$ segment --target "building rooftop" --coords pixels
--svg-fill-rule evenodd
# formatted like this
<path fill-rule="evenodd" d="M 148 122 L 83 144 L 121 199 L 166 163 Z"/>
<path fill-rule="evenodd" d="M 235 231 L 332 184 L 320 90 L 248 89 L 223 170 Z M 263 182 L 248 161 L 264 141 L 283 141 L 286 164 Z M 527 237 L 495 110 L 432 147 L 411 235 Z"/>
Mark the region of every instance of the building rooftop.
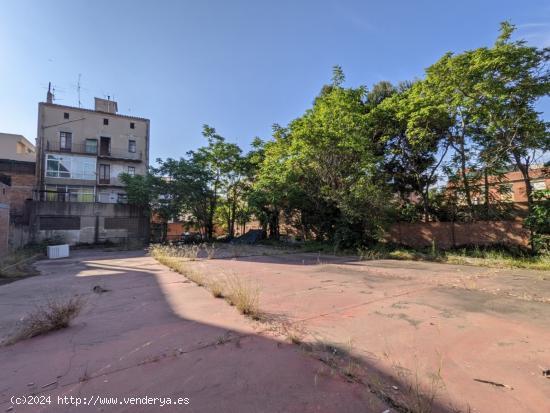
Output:
<path fill-rule="evenodd" d="M 135 116 L 125 115 L 120 114 L 111 112 L 98 110 L 88 109 L 58 104 L 45 102 L 40 102 L 40 105 L 44 105 L 44 106 L 63 109 L 67 109 L 84 112 L 89 113 L 96 113 L 128 119 L 138 120 L 143 121 L 149 122 L 149 119 Z"/>

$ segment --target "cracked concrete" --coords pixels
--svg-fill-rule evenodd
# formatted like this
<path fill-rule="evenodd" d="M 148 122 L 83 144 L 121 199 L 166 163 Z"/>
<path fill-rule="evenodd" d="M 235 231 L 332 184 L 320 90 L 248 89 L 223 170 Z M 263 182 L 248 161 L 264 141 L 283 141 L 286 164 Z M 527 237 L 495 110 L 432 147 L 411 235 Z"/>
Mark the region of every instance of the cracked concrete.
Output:
<path fill-rule="evenodd" d="M 336 374 L 319 374 L 325 368 L 322 363 L 303 353 L 298 347 L 285 343 L 262 331 L 263 327 L 246 319 L 224 301 L 215 299 L 206 291 L 139 252 L 104 253 L 93 251 L 78 251 L 71 258 L 54 261 L 42 261 L 36 264 L 42 275 L 0 286 L 0 331 L 3 336 L 9 335 L 22 317 L 36 305 L 54 297 L 82 296 L 86 306 L 69 328 L 0 348 L 0 409 L 21 412 L 121 411 L 144 412 L 156 411 L 225 412 L 381 412 L 389 407 L 359 384 L 348 382 Z M 97 406 L 12 406 L 10 396 L 30 394 L 60 396 L 115 396 L 188 397 L 191 405 L 172 407 L 130 406 L 103 407 Z M 91 291 L 96 284 L 110 291 L 100 294 Z"/>
<path fill-rule="evenodd" d="M 261 308 L 268 313 L 284 315 L 289 322 L 299 323 L 317 340 L 344 345 L 351 341 L 355 355 L 363 359 L 368 371 L 362 380 L 367 383 L 380 380 L 372 371 L 385 373 L 386 377 L 403 381 L 396 387 L 405 388 L 408 383 L 397 370 L 409 371 L 428 387 L 435 374 L 441 373 L 441 386 L 435 411 L 452 411 L 451 407 L 479 412 L 531 412 L 550 411 L 550 381 L 541 374 L 550 364 L 550 278 L 542 271 L 508 270 L 434 263 L 384 260 L 360 262 L 353 258 L 322 256 L 315 254 L 294 254 L 284 256 L 255 256 L 194 262 L 188 264 L 210 276 L 232 274 L 258 282 L 262 291 Z M 506 384 L 502 388 L 488 385 L 483 380 Z"/>

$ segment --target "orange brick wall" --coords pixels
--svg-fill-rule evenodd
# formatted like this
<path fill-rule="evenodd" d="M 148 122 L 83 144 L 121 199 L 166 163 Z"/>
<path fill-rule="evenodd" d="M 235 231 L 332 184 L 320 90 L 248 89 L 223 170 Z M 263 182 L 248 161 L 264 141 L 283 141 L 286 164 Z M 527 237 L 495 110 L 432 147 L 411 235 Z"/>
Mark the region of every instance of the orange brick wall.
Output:
<path fill-rule="evenodd" d="M 386 239 L 391 242 L 417 248 L 431 246 L 433 240 L 438 248 L 446 249 L 454 247 L 470 245 L 512 244 L 527 248 L 529 244 L 529 232 L 523 226 L 521 221 L 479 221 L 472 223 L 434 222 L 422 223 L 398 223 L 392 226 L 388 232 Z"/>

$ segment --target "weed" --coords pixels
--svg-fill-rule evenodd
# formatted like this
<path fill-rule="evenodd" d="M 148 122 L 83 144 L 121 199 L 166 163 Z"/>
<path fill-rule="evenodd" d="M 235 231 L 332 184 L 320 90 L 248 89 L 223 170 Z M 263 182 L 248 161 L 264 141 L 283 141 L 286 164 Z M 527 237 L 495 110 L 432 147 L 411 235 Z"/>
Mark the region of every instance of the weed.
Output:
<path fill-rule="evenodd" d="M 378 244 L 369 248 L 363 247 L 357 249 L 357 255 L 360 260 L 393 259 L 400 260 L 431 261 L 455 264 L 464 264 L 498 268 L 523 268 L 537 270 L 550 270 L 550 255 L 545 255 L 531 256 L 519 250 L 513 250 L 503 247 L 480 247 L 462 248 L 445 251 L 436 248 L 435 241 L 431 245 L 428 249 L 413 249 L 386 244 Z"/>
<path fill-rule="evenodd" d="M 225 296 L 230 304 L 235 306 L 242 314 L 249 316 L 255 319 L 259 319 L 259 287 L 250 282 L 246 281 L 235 275 L 227 276 L 226 285 L 227 290 Z"/>
<path fill-rule="evenodd" d="M 417 363 L 413 372 L 396 362 L 391 363 L 397 378 L 403 387 L 400 391 L 400 401 L 407 411 L 417 413 L 432 413 L 436 399 L 440 391 L 446 388 L 441 374 L 442 368 L 442 360 L 440 355 L 438 369 L 427 374 L 421 374 Z"/>
<path fill-rule="evenodd" d="M 218 279 L 215 279 L 209 283 L 208 286 L 209 291 L 210 291 L 215 298 L 223 298 L 224 296 L 225 283 Z"/>
<path fill-rule="evenodd" d="M 232 337 L 230 332 L 225 333 L 225 334 L 218 337 L 217 336 L 216 343 L 218 345 L 222 345 L 230 341 Z"/>
<path fill-rule="evenodd" d="M 47 304 L 38 307 L 30 313 L 22 322 L 20 327 L 16 333 L 4 344 L 8 345 L 23 340 L 68 327 L 71 320 L 75 318 L 81 311 L 83 303 L 79 296 L 65 301 L 59 300 L 50 300 Z"/>
<path fill-rule="evenodd" d="M 215 257 L 216 249 L 215 245 L 213 242 L 210 246 L 206 243 L 205 243 L 201 245 L 205 251 L 207 255 L 207 259 L 212 259 Z"/>
<path fill-rule="evenodd" d="M 304 338 L 306 334 L 305 328 L 301 325 L 295 324 L 288 322 L 283 322 L 280 326 L 280 333 L 284 335 L 289 342 L 296 345 L 300 345 L 304 343 Z"/>

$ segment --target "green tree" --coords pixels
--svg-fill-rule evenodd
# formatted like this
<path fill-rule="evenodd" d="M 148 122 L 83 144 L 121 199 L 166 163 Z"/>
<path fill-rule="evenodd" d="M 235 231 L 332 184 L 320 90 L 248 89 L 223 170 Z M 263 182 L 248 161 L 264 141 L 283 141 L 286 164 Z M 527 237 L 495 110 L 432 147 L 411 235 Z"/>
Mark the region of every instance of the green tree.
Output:
<path fill-rule="evenodd" d="M 381 145 L 384 156 L 384 169 L 389 183 L 395 192 L 399 194 L 402 202 L 407 202 L 411 195 L 417 194 L 421 196 L 424 219 L 428 221 L 430 214 L 430 190 L 437 181 L 439 169 L 447 153 L 449 146 L 449 142 L 445 137 L 450 122 L 448 114 L 439 104 L 423 80 L 400 88 L 400 93 L 395 93 L 384 100 L 369 113 L 369 121 L 374 135 Z"/>
<path fill-rule="evenodd" d="M 216 133 L 216 129 L 204 124 L 203 131 L 203 136 L 207 139 L 208 145 L 200 148 L 196 151 L 189 152 L 190 162 L 204 170 L 208 177 L 207 185 L 210 193 L 208 208 L 208 218 L 206 224 L 206 235 L 208 239 L 212 239 L 216 212 L 220 212 L 220 199 L 223 199 L 226 207 L 225 213 L 230 236 L 234 236 L 234 224 L 236 219 L 237 207 L 244 172 L 243 161 L 241 156 L 242 152 L 238 145 L 226 142 L 224 137 Z"/>
<path fill-rule="evenodd" d="M 376 144 L 371 138 L 367 122 L 366 90 L 362 88 L 343 88 L 341 84 L 344 78 L 340 70 L 336 70 L 332 85 L 323 87 L 312 108 L 307 110 L 305 114 L 291 122 L 287 128 L 275 128 L 273 141 L 265 144 L 265 158 L 254 186 L 253 203 L 265 212 L 265 218 L 272 221 L 271 227 L 276 227 L 278 214 L 282 211 L 303 232 L 304 236 L 332 240 L 346 246 L 361 242 L 370 242 L 379 237 L 385 221 L 389 197 L 384 181 L 377 179 L 382 159 L 376 152 Z"/>

